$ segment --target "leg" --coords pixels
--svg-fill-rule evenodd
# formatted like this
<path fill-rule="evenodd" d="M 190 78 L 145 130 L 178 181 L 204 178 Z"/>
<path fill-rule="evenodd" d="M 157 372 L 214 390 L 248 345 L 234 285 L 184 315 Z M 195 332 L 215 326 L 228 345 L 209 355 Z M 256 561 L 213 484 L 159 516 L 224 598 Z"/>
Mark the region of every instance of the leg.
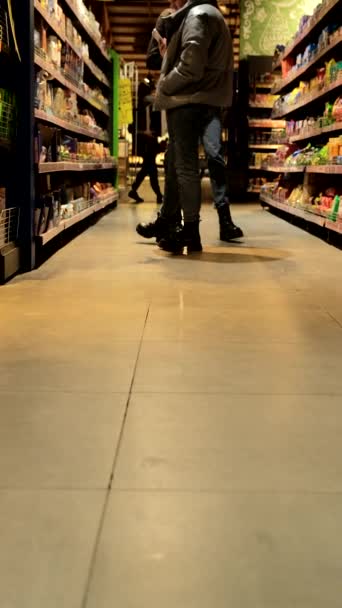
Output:
<path fill-rule="evenodd" d="M 162 198 L 162 194 L 160 189 L 158 177 L 158 170 L 156 162 L 156 157 L 155 155 L 151 155 L 148 162 L 148 166 L 150 181 L 151 186 L 153 190 L 157 197 L 157 202 L 161 202 Z"/>
<path fill-rule="evenodd" d="M 203 127 L 203 133 L 202 138 L 204 147 L 208 160 L 208 166 L 214 198 L 214 203 L 219 216 L 220 228 L 220 239 L 224 241 L 230 241 L 243 236 L 243 232 L 239 227 L 235 226 L 232 220 L 229 202 L 227 182 L 227 171 L 222 149 L 221 134 L 222 131 L 221 122 L 218 110 L 214 108 L 208 108 L 208 110 Z"/>
<path fill-rule="evenodd" d="M 165 156 L 165 176 L 164 199 L 163 205 L 161 207 L 160 214 L 164 219 L 169 219 L 180 215 L 179 195 L 175 165 L 175 140 L 170 117 L 171 112 L 167 112 L 167 116 L 169 139 L 168 147 Z"/>
<path fill-rule="evenodd" d="M 132 190 L 136 192 L 145 179 L 149 173 L 149 161 L 148 159 L 145 155 L 143 158 L 143 163 L 141 168 L 137 175 L 135 180 L 132 186 Z"/>
<path fill-rule="evenodd" d="M 226 175 L 226 167 L 223 154 L 221 138 L 222 128 L 218 110 L 209 108 L 204 122 L 202 139 L 204 148 L 208 162 L 208 166 L 214 198 L 214 203 L 217 210 L 220 207 L 227 206 L 228 202 L 228 197 Z"/>
<path fill-rule="evenodd" d="M 186 106 L 170 111 L 168 120 L 170 139 L 172 138 L 172 155 L 170 149 L 169 154 L 167 181 L 168 188 L 178 186 L 179 204 L 183 211 L 185 222 L 199 221 L 199 217 L 201 202 L 201 188 L 199 170 L 198 145 L 200 134 L 201 115 L 203 110 L 199 104 L 198 106 Z"/>
<path fill-rule="evenodd" d="M 142 166 L 136 177 L 136 178 L 129 193 L 127 195 L 137 203 L 141 203 L 144 199 L 140 197 L 140 196 L 137 191 L 140 186 L 148 174 L 148 163 L 146 159 L 146 157 L 144 157 Z"/>
<path fill-rule="evenodd" d="M 160 241 L 160 248 L 175 253 L 181 253 L 186 246 L 189 252 L 200 252 L 202 248 L 199 232 L 199 217 L 201 202 L 201 189 L 199 167 L 198 145 L 201 132 L 201 117 L 203 113 L 203 106 L 197 105 L 177 108 L 168 113 L 168 122 L 170 141 L 168 157 L 165 196 L 165 205 L 182 208 L 184 217 L 184 227 L 181 231 L 178 226 L 170 227 L 168 236 Z"/>

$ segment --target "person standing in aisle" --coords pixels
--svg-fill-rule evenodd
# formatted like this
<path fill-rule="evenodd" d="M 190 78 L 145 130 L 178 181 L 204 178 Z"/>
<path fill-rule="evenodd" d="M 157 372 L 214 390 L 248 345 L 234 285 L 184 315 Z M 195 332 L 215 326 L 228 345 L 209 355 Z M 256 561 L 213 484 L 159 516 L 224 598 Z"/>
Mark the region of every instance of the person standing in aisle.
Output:
<path fill-rule="evenodd" d="M 215 1 L 176 0 L 172 3 L 179 13 L 170 19 L 163 19 L 161 23 L 161 37 L 165 32 L 165 39 L 159 43 L 159 63 L 166 49 L 167 38 L 170 42 L 168 57 L 173 51 L 173 60 L 165 59 L 160 83 L 161 103 L 168 111 L 169 126 L 171 118 L 171 131 L 175 115 L 180 116 L 182 105 L 186 106 L 191 116 L 192 110 L 200 116 L 195 125 L 206 152 L 215 205 L 219 216 L 221 240 L 230 241 L 243 236 L 243 231 L 232 222 L 227 188 L 226 169 L 222 148 L 222 139 L 221 110 L 217 103 L 222 102 L 225 95 L 226 105 L 231 101 L 233 59 L 232 44 L 229 31 Z M 173 175 L 171 182 L 167 177 L 165 202 L 161 214 L 154 223 L 137 225 L 137 233 L 146 238 L 156 237 L 159 241 L 167 229 L 167 223 L 164 218 L 171 214 L 167 207 L 169 201 L 174 204 L 178 199 L 178 194 L 175 190 L 177 171 L 171 171 L 176 167 L 169 167 L 169 175 Z M 163 79 L 176 85 L 176 95 L 169 95 L 169 90 L 162 91 Z M 173 155 L 175 140 L 171 144 L 171 162 L 176 163 Z M 153 67 L 158 68 L 156 53 L 153 51 Z M 201 83 L 198 75 L 202 70 L 206 80 Z M 182 128 L 178 133 L 178 148 L 181 138 Z M 193 63 L 189 67 L 186 63 L 190 57 Z M 194 167 L 194 146 L 193 144 L 192 167 Z M 198 143 L 195 155 L 198 163 Z M 206 59 L 202 66 L 197 62 Z M 177 74 L 179 67 L 184 73 Z M 201 20 L 207 21 L 205 28 Z M 198 197 L 198 183 L 195 188 Z M 150 52 L 154 47 L 150 42 Z M 191 34 L 195 36 L 191 43 Z M 159 17 L 156 27 L 161 22 Z M 146 61 L 149 65 L 150 55 Z M 178 113 L 174 108 L 180 107 Z M 194 49 L 196 55 L 191 56 Z M 210 100 L 211 104 L 203 103 Z M 212 44 L 207 43 L 211 38 Z M 174 36 L 177 41 L 175 45 Z"/>
<path fill-rule="evenodd" d="M 144 201 L 137 192 L 146 177 L 149 176 L 151 186 L 157 198 L 157 204 L 162 204 L 163 198 L 158 179 L 158 170 L 156 162 L 156 157 L 160 150 L 158 139 L 160 133 L 161 117 L 160 112 L 154 111 L 153 106 L 154 98 L 153 94 L 154 88 L 152 79 L 149 77 L 140 83 L 138 90 L 138 118 L 136 127 L 137 129 L 137 148 L 136 153 L 143 158 L 143 163 L 141 168 L 136 177 L 128 196 L 138 204 Z"/>

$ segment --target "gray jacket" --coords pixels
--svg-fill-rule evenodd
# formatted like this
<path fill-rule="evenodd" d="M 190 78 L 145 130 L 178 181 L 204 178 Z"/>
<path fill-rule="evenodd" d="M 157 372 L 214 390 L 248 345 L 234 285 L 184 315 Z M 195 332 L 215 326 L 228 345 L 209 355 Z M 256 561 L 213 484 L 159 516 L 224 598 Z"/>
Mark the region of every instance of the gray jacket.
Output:
<path fill-rule="evenodd" d="M 215 6 L 216 2 L 212 0 L 189 0 L 185 6 L 170 17 L 166 17 L 170 36 L 167 52 L 164 58 L 160 79 L 158 83 L 155 104 L 158 110 L 167 110 L 190 104 L 203 104 L 221 107 L 229 107 L 232 101 L 233 83 L 233 52 L 231 36 L 222 14 Z"/>

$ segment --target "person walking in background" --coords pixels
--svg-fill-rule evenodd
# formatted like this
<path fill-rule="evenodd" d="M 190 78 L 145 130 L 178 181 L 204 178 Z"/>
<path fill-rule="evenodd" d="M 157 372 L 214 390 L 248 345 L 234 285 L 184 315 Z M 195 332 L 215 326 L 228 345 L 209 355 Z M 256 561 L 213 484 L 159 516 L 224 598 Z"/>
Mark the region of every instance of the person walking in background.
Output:
<path fill-rule="evenodd" d="M 155 222 L 137 225 L 137 232 L 146 238 L 156 237 L 164 247 L 168 247 L 167 243 L 161 239 L 166 230 L 167 223 L 165 219 L 173 216 L 177 217 L 177 231 L 179 237 L 179 216 L 173 212 L 179 198 L 178 188 L 184 191 L 184 172 L 178 162 L 178 176 L 176 167 L 177 161 L 174 156 L 175 149 L 180 149 L 179 160 L 190 152 L 181 145 L 181 130 L 185 136 L 186 130 L 174 124 L 183 115 L 190 115 L 185 120 L 187 124 L 191 124 L 192 110 L 197 117 L 193 126 L 203 144 L 207 158 L 215 206 L 219 216 L 221 241 L 230 241 L 243 236 L 243 231 L 232 222 L 227 187 L 227 170 L 224 159 L 222 145 L 221 106 L 230 105 L 232 94 L 233 51 L 230 34 L 223 17 L 218 10 L 216 1 L 190 0 L 176 0 L 172 3 L 179 13 L 161 21 L 161 35 L 165 32 L 165 39 L 159 43 L 160 56 L 164 54 L 169 40 L 169 50 L 163 66 L 159 89 L 158 104 L 168 110 L 168 122 L 171 133 L 175 129 L 172 142 L 170 134 L 171 154 L 168 159 L 175 165 L 167 168 L 166 195 L 162 212 Z M 197 196 L 197 211 L 191 216 L 191 223 L 198 222 L 200 199 L 198 180 L 194 180 L 194 170 L 198 162 L 198 141 L 196 148 L 196 161 L 194 140 L 190 137 L 192 141 L 191 167 L 192 177 L 192 197 L 187 196 L 188 201 Z M 179 247 L 171 242 L 168 239 L 172 249 Z M 191 229 L 185 226 L 182 235 Z M 200 250 L 200 239 L 197 235 L 197 245 Z M 154 65 L 157 65 L 154 52 Z"/>
<path fill-rule="evenodd" d="M 138 102 L 137 125 L 137 147 L 136 154 L 143 158 L 143 163 L 141 168 L 136 177 L 128 196 L 138 204 L 144 201 L 139 195 L 138 190 L 145 178 L 149 176 L 151 186 L 157 198 L 157 204 L 162 204 L 163 198 L 159 184 L 156 158 L 160 150 L 158 139 L 158 135 L 160 135 L 161 119 L 160 112 L 154 111 L 153 106 L 154 97 L 153 95 L 154 87 L 152 79 L 149 77 L 140 83 L 138 90 Z"/>
<path fill-rule="evenodd" d="M 160 72 L 162 66 L 162 62 L 163 58 L 161 53 L 161 49 L 157 39 L 153 36 L 152 36 L 149 43 L 147 51 L 146 64 L 147 69 L 152 71 L 156 71 Z M 169 0 L 170 4 L 170 7 L 162 12 L 158 18 L 155 27 L 155 29 L 159 34 L 162 40 L 166 40 L 167 35 L 165 18 L 168 17 L 174 13 L 176 9 L 176 4 L 175 0 Z"/>

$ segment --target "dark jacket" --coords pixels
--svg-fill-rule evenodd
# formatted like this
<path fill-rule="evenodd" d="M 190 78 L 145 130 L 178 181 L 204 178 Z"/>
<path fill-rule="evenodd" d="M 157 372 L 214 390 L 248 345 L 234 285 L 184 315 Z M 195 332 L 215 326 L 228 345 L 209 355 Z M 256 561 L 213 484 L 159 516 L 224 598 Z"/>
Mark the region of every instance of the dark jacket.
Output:
<path fill-rule="evenodd" d="M 215 0 L 189 0 L 183 8 L 165 19 L 167 32 L 168 46 L 167 52 L 164 58 L 160 79 L 157 87 L 156 108 L 160 110 L 167 110 L 184 105 L 195 104 L 202 104 L 220 107 L 229 107 L 232 101 L 233 85 L 233 53 L 232 42 L 229 30 Z"/>

